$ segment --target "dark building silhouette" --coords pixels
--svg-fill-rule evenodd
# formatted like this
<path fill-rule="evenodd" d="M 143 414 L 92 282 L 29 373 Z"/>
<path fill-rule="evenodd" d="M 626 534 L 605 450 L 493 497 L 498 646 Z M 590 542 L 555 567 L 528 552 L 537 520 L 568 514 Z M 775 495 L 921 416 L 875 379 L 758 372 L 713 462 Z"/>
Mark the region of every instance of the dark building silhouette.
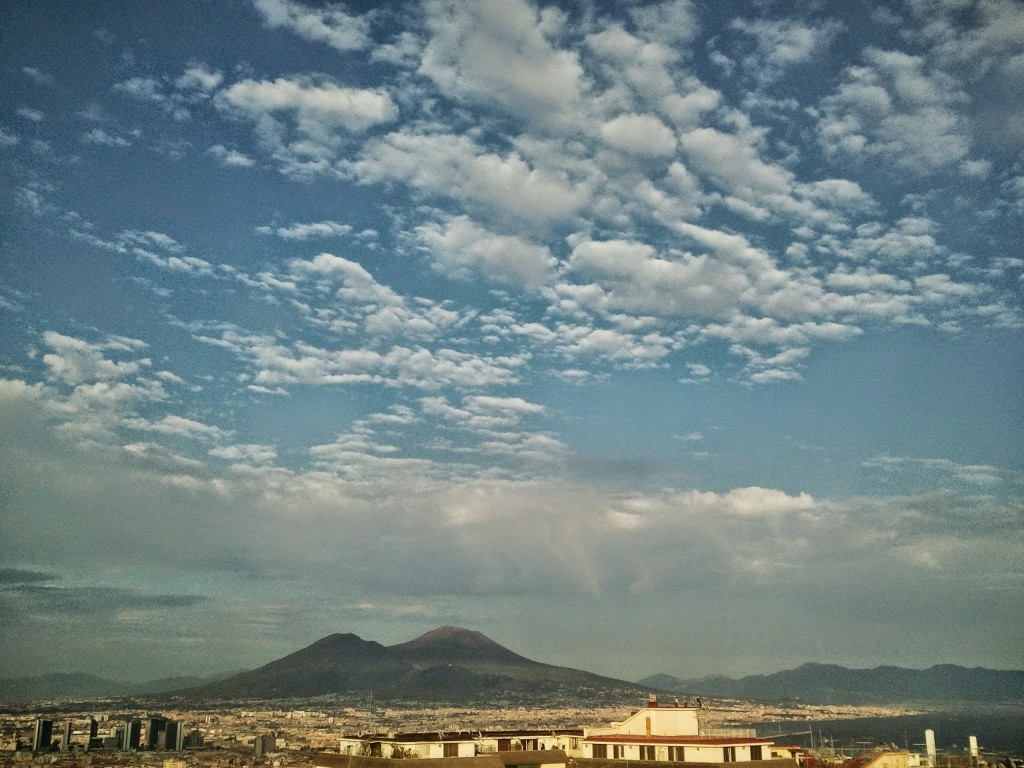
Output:
<path fill-rule="evenodd" d="M 158 744 L 158 748 L 166 751 L 179 751 L 182 749 L 183 735 L 184 737 L 182 724 L 175 721 L 168 720 L 160 740 Z"/>
<path fill-rule="evenodd" d="M 193 729 L 186 735 L 182 738 L 182 748 L 188 750 L 202 749 L 204 745 L 204 740 L 201 732 L 197 729 Z"/>
<path fill-rule="evenodd" d="M 126 751 L 136 750 L 140 747 L 142 726 L 141 720 L 134 718 L 126 722 L 122 744 L 122 749 Z"/>
<path fill-rule="evenodd" d="M 90 717 L 88 731 L 88 738 L 86 744 L 86 750 L 102 747 L 102 740 L 98 738 L 98 724 L 95 718 Z"/>
<path fill-rule="evenodd" d="M 150 750 L 163 748 L 162 744 L 165 734 L 168 722 L 167 718 L 161 717 L 150 717 L 147 730 L 145 747 Z"/>
<path fill-rule="evenodd" d="M 50 751 L 52 744 L 52 739 L 53 721 L 40 719 L 36 720 L 33 735 L 33 752 Z"/>

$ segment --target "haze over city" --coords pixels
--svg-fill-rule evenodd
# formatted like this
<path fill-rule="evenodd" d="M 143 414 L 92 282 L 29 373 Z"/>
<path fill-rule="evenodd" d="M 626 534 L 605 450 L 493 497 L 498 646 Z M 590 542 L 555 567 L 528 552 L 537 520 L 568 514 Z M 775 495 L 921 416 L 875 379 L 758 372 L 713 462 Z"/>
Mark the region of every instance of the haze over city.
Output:
<path fill-rule="evenodd" d="M 394 645 L 445 623 L 473 628 L 529 658 L 621 678 L 767 673 L 815 660 L 852 666 L 1024 666 L 1024 362 L 1021 235 L 1024 216 L 1024 13 L 1014 0 L 869 2 L 348 2 L 133 3 L 6 3 L 0 11 L 0 196 L 0 677 L 75 670 L 132 680 L 253 668 L 338 631 Z"/>

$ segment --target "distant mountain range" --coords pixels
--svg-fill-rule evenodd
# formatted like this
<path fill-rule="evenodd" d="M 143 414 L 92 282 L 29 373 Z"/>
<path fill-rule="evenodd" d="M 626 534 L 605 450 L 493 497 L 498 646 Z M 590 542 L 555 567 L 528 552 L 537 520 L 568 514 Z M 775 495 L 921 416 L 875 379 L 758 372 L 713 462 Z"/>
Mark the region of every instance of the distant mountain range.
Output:
<path fill-rule="evenodd" d="M 0 680 L 0 703 L 78 699 L 155 696 L 193 703 L 253 699 L 296 699 L 369 692 L 379 699 L 396 698 L 435 701 L 477 700 L 496 696 L 561 696 L 594 702 L 617 702 L 653 691 L 667 691 L 690 695 L 761 700 L 800 700 L 807 703 L 842 704 L 979 701 L 1024 702 L 1024 671 L 1004 671 L 941 665 L 922 671 L 889 666 L 863 670 L 820 664 L 806 664 L 794 670 L 734 679 L 719 676 L 685 680 L 660 673 L 636 682 L 618 680 L 575 669 L 536 662 L 519 655 L 475 631 L 445 625 L 407 643 L 388 646 L 350 634 L 334 634 L 257 669 L 208 678 L 169 678 L 142 684 L 120 683 L 85 674 L 56 674 Z"/>
<path fill-rule="evenodd" d="M 638 682 L 649 687 L 695 695 L 762 700 L 794 699 L 817 704 L 884 704 L 914 702 L 1024 702 L 1024 671 L 969 668 L 946 664 L 920 670 L 883 665 L 872 669 L 851 669 L 834 665 L 807 663 L 797 668 L 768 675 L 757 675 L 734 679 L 722 676 L 714 676 L 686 680 L 663 674 L 650 676 Z"/>
<path fill-rule="evenodd" d="M 181 677 L 167 678 L 141 683 L 130 683 L 115 681 L 84 673 L 52 673 L 43 675 L 12 678 L 0 678 L 0 703 L 17 703 L 37 701 L 76 700 L 85 700 L 105 698 L 120 698 L 148 695 L 167 691 L 200 686 L 225 678 L 234 673 L 226 673 L 203 678 L 197 677 Z"/>

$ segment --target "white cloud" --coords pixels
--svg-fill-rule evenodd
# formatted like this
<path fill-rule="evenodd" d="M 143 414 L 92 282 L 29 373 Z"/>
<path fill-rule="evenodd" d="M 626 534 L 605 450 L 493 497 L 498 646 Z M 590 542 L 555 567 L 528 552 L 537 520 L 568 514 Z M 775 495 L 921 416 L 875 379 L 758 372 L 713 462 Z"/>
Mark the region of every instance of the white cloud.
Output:
<path fill-rule="evenodd" d="M 223 80 L 223 73 L 213 70 L 201 63 L 192 63 L 175 81 L 175 86 L 181 91 L 197 91 L 203 93 L 209 93 L 215 90 Z"/>
<path fill-rule="evenodd" d="M 1022 479 L 1020 475 L 992 465 L 961 464 L 948 459 L 932 458 L 920 458 L 879 454 L 863 462 L 864 467 L 880 470 L 888 474 L 898 473 L 945 477 L 971 485 L 986 487 L 996 486 L 1004 482 Z"/>
<path fill-rule="evenodd" d="M 238 82 L 221 91 L 218 96 L 221 104 L 234 108 L 255 119 L 278 112 L 294 113 L 298 130 L 309 137 L 319 137 L 337 129 L 358 132 L 379 124 L 393 121 L 398 113 L 389 95 L 381 90 L 352 88 L 337 85 L 329 81 L 278 78 L 273 81 L 260 81 L 249 79 Z"/>
<path fill-rule="evenodd" d="M 549 40 L 549 25 L 558 21 L 551 13 L 541 14 L 523 0 L 481 0 L 468 5 L 450 0 L 429 0 L 425 6 L 431 38 L 423 53 L 419 72 L 434 80 L 442 90 L 453 96 L 498 105 L 512 115 L 538 125 L 565 128 L 571 127 L 570 117 L 581 94 L 583 72 L 575 52 L 556 49 Z"/>
<path fill-rule="evenodd" d="M 209 455 L 230 461 L 251 463 L 264 465 L 273 463 L 277 458 L 277 451 L 273 446 L 258 444 L 236 444 L 232 445 L 218 446 L 209 450 Z"/>
<path fill-rule="evenodd" d="M 548 282 L 557 263 L 547 247 L 534 244 L 521 237 L 495 234 L 481 227 L 464 215 L 449 220 L 443 224 L 429 224 L 418 227 L 416 231 L 420 240 L 432 253 L 437 269 L 454 277 L 465 279 L 475 274 L 482 274 L 486 279 L 527 289 L 535 289 Z"/>
<path fill-rule="evenodd" d="M 37 123 L 43 121 L 45 117 L 44 113 L 38 109 L 27 107 L 22 107 L 16 110 L 16 114 L 24 119 Z"/>
<path fill-rule="evenodd" d="M 154 421 L 138 418 L 124 419 L 124 425 L 132 429 L 170 436 L 190 437 L 195 439 L 216 440 L 222 439 L 228 435 L 223 429 L 191 419 L 169 414 L 158 420 Z"/>
<path fill-rule="evenodd" d="M 82 135 L 82 142 L 86 144 L 115 147 L 126 147 L 131 146 L 132 142 L 128 139 L 122 136 L 112 135 L 99 128 L 95 128 Z"/>
<path fill-rule="evenodd" d="M 159 80 L 149 77 L 136 76 L 115 84 L 114 90 L 128 95 L 139 100 L 161 103 L 167 100 Z"/>
<path fill-rule="evenodd" d="M 281 171 L 287 175 L 307 179 L 319 175 L 336 173 L 333 167 L 348 139 L 377 125 L 389 123 L 398 117 L 398 109 L 388 93 L 381 89 L 361 89 L 338 85 L 328 79 L 301 77 L 293 79 L 279 77 L 272 81 L 247 79 L 236 83 L 218 92 L 215 103 L 223 110 L 235 113 L 252 121 L 261 145 L 277 163 Z"/>
<path fill-rule="evenodd" d="M 216 144 L 211 146 L 207 151 L 208 154 L 214 157 L 224 165 L 228 167 L 251 167 L 255 165 L 255 161 L 250 157 L 234 149 L 230 149 L 220 144 Z"/>
<path fill-rule="evenodd" d="M 842 82 L 835 92 L 821 101 L 819 131 L 821 143 L 828 153 L 858 159 L 878 157 L 903 169 L 922 174 L 958 165 L 967 159 L 970 149 L 969 129 L 962 118 L 960 108 L 967 98 L 961 84 L 941 71 L 931 69 L 924 58 L 900 52 L 869 48 L 864 53 L 865 65 L 849 67 Z"/>
<path fill-rule="evenodd" d="M 677 92 L 672 67 L 680 57 L 673 46 L 638 38 L 624 29 L 620 24 L 611 24 L 607 28 L 587 36 L 585 41 L 587 48 L 595 57 L 595 63 L 602 75 L 615 85 L 601 97 L 623 110 L 636 106 L 653 106 L 660 99 Z"/>
<path fill-rule="evenodd" d="M 28 77 L 38 85 L 47 84 L 53 82 L 52 76 L 35 67 L 25 66 L 21 68 L 22 73 Z"/>
<path fill-rule="evenodd" d="M 829 22 L 814 26 L 790 19 L 748 19 L 738 18 L 729 25 L 731 29 L 749 35 L 755 39 L 755 49 L 740 58 L 740 62 L 753 78 L 764 85 L 778 80 L 788 67 L 808 62 L 832 41 L 841 30 L 839 22 Z"/>
<path fill-rule="evenodd" d="M 366 17 L 352 16 L 340 5 L 330 5 L 320 9 L 289 0 L 254 0 L 254 4 L 268 27 L 287 29 L 308 40 L 323 43 L 339 51 L 361 50 L 370 46 L 369 25 Z"/>
<path fill-rule="evenodd" d="M 289 345 L 276 338 L 244 333 L 233 327 L 220 328 L 220 338 L 196 334 L 196 340 L 229 350 L 253 370 L 251 384 L 275 394 L 279 388 L 298 385 L 329 386 L 375 383 L 389 387 L 407 387 L 430 391 L 446 388 L 472 388 L 509 385 L 519 381 L 519 370 L 529 362 L 529 355 L 484 356 L 449 348 L 428 349 L 421 346 L 381 345 L 380 349 L 368 348 L 326 349 L 301 340 Z M 398 307 L 382 311 L 392 313 L 396 323 L 395 328 L 369 329 L 371 333 L 416 334 L 417 316 Z M 370 324 L 380 315 L 372 312 L 365 321 Z M 352 298 L 358 297 L 365 286 L 357 286 Z M 430 323 L 429 314 L 424 323 Z"/>
<path fill-rule="evenodd" d="M 743 270 L 705 255 L 698 256 L 688 253 L 676 253 L 670 257 L 660 256 L 653 247 L 644 243 L 619 240 L 600 242 L 586 240 L 574 246 L 568 265 L 575 275 L 593 280 L 603 290 L 584 298 L 598 308 L 668 317 L 714 317 L 730 311 L 738 305 L 752 284 Z"/>
<path fill-rule="evenodd" d="M 595 358 L 610 361 L 626 369 L 654 368 L 663 365 L 664 358 L 679 344 L 675 339 L 657 332 L 638 333 L 616 328 L 599 328 L 586 325 L 574 325 L 562 323 L 557 326 L 558 339 L 555 346 L 562 355 L 571 359 L 584 358 Z"/>
<path fill-rule="evenodd" d="M 126 361 L 114 361 L 103 356 L 106 350 L 121 350 L 124 346 L 112 341 L 96 344 L 91 343 L 53 331 L 46 331 L 43 335 L 43 341 L 53 351 L 43 356 L 43 360 L 54 378 L 67 384 L 78 385 L 90 382 L 111 382 L 138 373 L 142 368 L 150 365 L 150 361 L 146 359 Z"/>
<path fill-rule="evenodd" d="M 259 234 L 268 235 L 272 234 L 286 240 L 296 240 L 301 241 L 309 239 L 336 237 L 347 235 L 352 232 L 352 225 L 326 219 L 325 221 L 305 223 L 295 223 L 286 227 L 276 227 L 262 226 L 255 229 Z"/>
<path fill-rule="evenodd" d="M 706 365 L 698 363 L 691 363 L 686 365 L 690 376 L 697 378 L 704 378 L 708 376 L 712 373 L 712 369 Z"/>
<path fill-rule="evenodd" d="M 531 166 L 517 154 L 503 156 L 483 150 L 465 136 L 445 135 L 423 135 L 399 132 L 368 142 L 360 159 L 352 165 L 356 175 L 365 182 L 401 180 L 419 191 L 481 205 L 499 215 L 508 215 L 536 222 L 564 219 L 578 211 L 588 195 L 585 187 L 575 185 L 565 174 Z"/>
<path fill-rule="evenodd" d="M 792 182 L 792 173 L 786 169 L 765 162 L 750 138 L 736 134 L 725 133 L 713 128 L 699 128 L 682 134 L 680 138 L 681 146 L 689 161 L 689 165 L 714 181 L 721 189 L 742 199 L 758 201 L 765 195 L 788 195 Z"/>
<path fill-rule="evenodd" d="M 692 42 L 700 31 L 699 13 L 692 0 L 663 0 L 657 2 L 631 7 L 628 12 L 640 32 L 648 38 L 680 50 L 685 50 L 687 45 Z"/>
<path fill-rule="evenodd" d="M 670 156 L 675 152 L 676 140 L 673 133 L 657 116 L 650 114 L 624 114 L 604 123 L 600 129 L 601 136 L 608 145 L 625 153 L 643 156 L 658 157 Z"/>

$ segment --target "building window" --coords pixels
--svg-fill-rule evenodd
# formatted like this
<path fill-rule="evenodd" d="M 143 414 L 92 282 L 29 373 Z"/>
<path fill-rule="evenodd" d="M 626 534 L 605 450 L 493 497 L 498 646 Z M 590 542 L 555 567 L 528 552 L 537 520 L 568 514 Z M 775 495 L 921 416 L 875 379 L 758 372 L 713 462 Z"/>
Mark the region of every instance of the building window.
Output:
<path fill-rule="evenodd" d="M 624 754 L 624 747 L 621 745 L 613 745 L 613 755 L 612 755 L 614 759 L 622 759 Z"/>
<path fill-rule="evenodd" d="M 736 762 L 736 749 L 733 745 L 729 747 L 723 747 L 723 762 Z"/>
<path fill-rule="evenodd" d="M 762 745 L 754 745 L 750 747 L 751 760 L 759 761 L 763 759 L 762 754 Z"/>
<path fill-rule="evenodd" d="M 684 750 L 685 748 L 681 746 L 670 746 L 668 749 L 668 760 L 674 762 L 685 762 Z"/>
<path fill-rule="evenodd" d="M 443 757 L 447 758 L 458 757 L 459 755 L 459 745 L 456 743 L 445 743 L 443 746 Z"/>
<path fill-rule="evenodd" d="M 655 747 L 652 745 L 640 745 L 640 760 L 655 760 Z"/>
<path fill-rule="evenodd" d="M 592 747 L 592 757 L 596 759 L 603 759 L 607 758 L 607 745 L 603 744 L 593 744 Z"/>

